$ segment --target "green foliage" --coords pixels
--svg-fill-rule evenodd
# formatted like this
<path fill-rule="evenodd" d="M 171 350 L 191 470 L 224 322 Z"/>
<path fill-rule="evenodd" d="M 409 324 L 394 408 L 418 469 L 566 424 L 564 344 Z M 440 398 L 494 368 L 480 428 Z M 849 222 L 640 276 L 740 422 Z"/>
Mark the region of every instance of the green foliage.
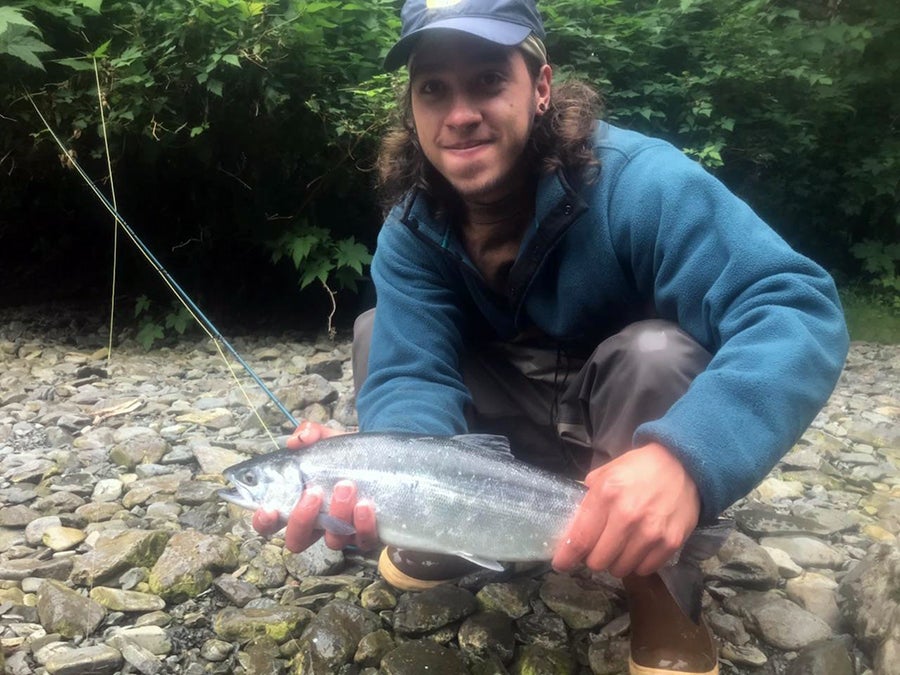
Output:
<path fill-rule="evenodd" d="M 900 189 L 900 98 L 887 93 L 900 90 L 900 5 L 893 0 L 866 0 L 841 4 L 812 0 L 788 5 L 765 0 L 557 0 L 541 5 L 547 20 L 551 59 L 569 66 L 563 72 L 593 81 L 605 92 L 611 121 L 669 139 L 714 171 L 790 239 L 832 265 L 853 265 L 846 255 L 848 245 L 866 238 L 895 239 L 900 223 L 897 194 Z"/>
<path fill-rule="evenodd" d="M 849 332 L 852 340 L 890 344 L 900 344 L 900 313 L 886 306 L 880 299 L 875 297 L 865 288 L 852 286 L 842 290 L 841 297 Z"/>
<path fill-rule="evenodd" d="M 135 300 L 134 316 L 138 321 L 135 339 L 144 349 L 149 351 L 155 343 L 175 334 L 182 336 L 191 328 L 196 328 L 195 320 L 189 309 L 177 300 L 171 301 L 169 310 L 165 313 L 153 311 L 153 302 L 145 295 L 141 295 Z"/>
<path fill-rule="evenodd" d="M 106 172 L 93 63 L 96 59 L 122 213 L 147 214 L 141 228 L 159 238 L 151 248 L 166 252 L 166 261 L 202 279 L 223 278 L 215 256 L 255 255 L 284 269 L 288 259 L 300 289 L 317 282 L 350 290 L 364 274 L 380 217 L 370 177 L 376 147 L 404 77 L 382 73 L 381 60 L 399 31 L 399 0 L 146 0 L 13 0 L 0 9 L 0 170 L 0 207 L 19 210 L 17 222 L 74 210 L 66 198 L 77 189 L 65 161 L 22 96 L 23 88 L 36 93 L 39 105 L 93 177 Z M 610 121 L 668 139 L 692 155 L 741 195 L 794 245 L 850 278 L 865 277 L 868 292 L 896 296 L 896 270 L 886 269 L 900 225 L 900 97 L 900 4 L 893 0 L 775 2 L 771 0 L 541 0 L 555 78 L 585 78 L 604 92 Z M 27 233 L 51 256 L 65 238 L 91 240 L 95 226 L 83 215 L 81 231 Z M 229 276 L 255 283 L 254 273 Z M 55 186 L 35 193 L 33 185 Z"/>
<path fill-rule="evenodd" d="M 299 282 L 301 289 L 317 280 L 328 288 L 330 278 L 334 282 L 338 289 L 345 288 L 356 290 L 356 283 L 363 273 L 363 267 L 370 263 L 372 257 L 367 248 L 352 237 L 334 240 L 326 229 L 300 222 L 284 233 L 276 240 L 270 243 L 272 262 L 277 263 L 284 258 L 289 258 L 300 275 Z"/>
<path fill-rule="evenodd" d="M 875 297 L 884 304 L 900 315 L 900 242 L 888 243 L 872 240 L 866 240 L 854 245 L 851 249 L 854 256 L 862 262 L 863 270 L 867 275 L 866 282 Z"/>
<path fill-rule="evenodd" d="M 5 54 L 20 60 L 29 66 L 44 70 L 39 54 L 51 52 L 52 48 L 40 40 L 41 34 L 37 27 L 32 22 L 25 18 L 21 12 L 13 7 L 0 7 L 0 54 Z"/>

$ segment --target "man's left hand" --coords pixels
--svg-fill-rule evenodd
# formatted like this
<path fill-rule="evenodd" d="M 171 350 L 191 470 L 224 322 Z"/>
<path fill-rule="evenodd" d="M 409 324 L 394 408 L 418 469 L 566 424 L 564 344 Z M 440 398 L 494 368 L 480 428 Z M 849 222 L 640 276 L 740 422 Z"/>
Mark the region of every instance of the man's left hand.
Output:
<path fill-rule="evenodd" d="M 657 443 L 651 443 L 626 453 L 588 474 L 585 480 L 589 490 L 556 551 L 551 565 L 558 571 L 569 571 L 582 562 L 593 571 L 607 571 L 619 578 L 632 574 L 645 575 L 658 571 L 678 550 L 697 526 L 700 510 L 700 497 L 697 487 L 680 462 L 668 449 Z"/>

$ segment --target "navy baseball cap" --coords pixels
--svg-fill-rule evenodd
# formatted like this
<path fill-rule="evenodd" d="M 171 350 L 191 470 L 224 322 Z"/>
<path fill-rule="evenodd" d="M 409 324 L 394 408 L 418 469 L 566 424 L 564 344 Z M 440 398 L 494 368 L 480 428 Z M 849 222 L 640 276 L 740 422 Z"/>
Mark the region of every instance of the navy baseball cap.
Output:
<path fill-rule="evenodd" d="M 514 46 L 520 44 L 533 32 L 541 41 L 545 38 L 543 23 L 536 5 L 536 0 L 406 0 L 401 11 L 402 26 L 400 39 L 387 54 L 384 65 L 387 71 L 395 70 L 407 62 L 417 40 L 427 31 L 435 29 L 448 29 L 464 32 L 504 46 Z"/>

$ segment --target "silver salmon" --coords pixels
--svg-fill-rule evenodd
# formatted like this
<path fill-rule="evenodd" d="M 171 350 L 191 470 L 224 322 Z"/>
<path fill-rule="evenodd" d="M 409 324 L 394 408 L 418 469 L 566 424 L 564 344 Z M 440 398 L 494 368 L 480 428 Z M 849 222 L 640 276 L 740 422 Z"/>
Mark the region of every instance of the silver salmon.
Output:
<path fill-rule="evenodd" d="M 285 521 L 305 488 L 316 484 L 324 489 L 327 501 L 336 482 L 347 479 L 356 482 L 359 498 L 368 498 L 375 504 L 378 535 L 383 543 L 401 548 L 459 556 L 490 569 L 502 570 L 501 562 L 550 560 L 587 490 L 583 484 L 514 459 L 505 437 L 474 434 L 448 437 L 392 433 L 359 433 L 330 437 L 299 451 L 282 450 L 250 459 L 226 469 L 224 474 L 234 487 L 219 493 L 223 499 L 246 508 L 276 510 Z M 699 546 L 685 546 L 680 555 L 683 562 L 713 555 L 725 537 L 718 531 L 711 539 L 699 529 L 688 543 L 697 542 Z M 351 525 L 322 514 L 319 521 L 321 528 L 347 535 L 353 532 Z M 681 564 L 664 567 L 667 587 L 684 585 L 673 577 Z M 691 589 L 692 605 L 699 602 L 698 590 Z M 695 611 L 683 606 L 687 613 L 699 615 L 699 604 Z"/>

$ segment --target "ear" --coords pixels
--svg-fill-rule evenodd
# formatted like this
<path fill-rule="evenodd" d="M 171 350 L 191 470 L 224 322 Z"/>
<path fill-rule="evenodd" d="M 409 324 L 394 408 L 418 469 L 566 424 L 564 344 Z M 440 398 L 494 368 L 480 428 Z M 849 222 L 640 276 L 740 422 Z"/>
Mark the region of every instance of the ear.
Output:
<path fill-rule="evenodd" d="M 552 69 L 550 65 L 544 64 L 541 68 L 535 80 L 535 108 L 538 115 L 543 114 L 548 108 L 550 103 L 552 84 Z"/>

